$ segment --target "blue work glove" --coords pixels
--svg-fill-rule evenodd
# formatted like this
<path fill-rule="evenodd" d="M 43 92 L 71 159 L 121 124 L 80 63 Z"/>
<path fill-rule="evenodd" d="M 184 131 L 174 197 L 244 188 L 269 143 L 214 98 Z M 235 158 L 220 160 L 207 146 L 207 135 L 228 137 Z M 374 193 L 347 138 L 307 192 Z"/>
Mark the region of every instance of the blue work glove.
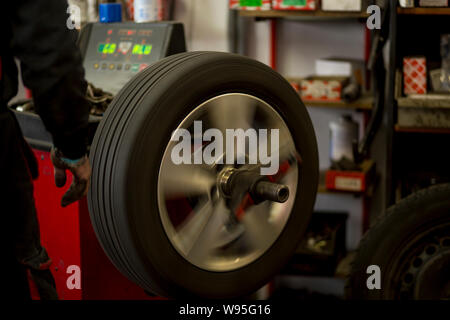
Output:
<path fill-rule="evenodd" d="M 58 188 L 64 187 L 66 183 L 66 170 L 69 170 L 73 175 L 73 180 L 71 185 L 62 198 L 60 206 L 65 207 L 70 204 L 79 200 L 86 195 L 90 184 L 91 168 L 87 155 L 79 159 L 72 160 L 64 157 L 60 150 L 54 147 L 51 151 L 51 159 L 54 166 L 54 171 L 55 183 Z"/>

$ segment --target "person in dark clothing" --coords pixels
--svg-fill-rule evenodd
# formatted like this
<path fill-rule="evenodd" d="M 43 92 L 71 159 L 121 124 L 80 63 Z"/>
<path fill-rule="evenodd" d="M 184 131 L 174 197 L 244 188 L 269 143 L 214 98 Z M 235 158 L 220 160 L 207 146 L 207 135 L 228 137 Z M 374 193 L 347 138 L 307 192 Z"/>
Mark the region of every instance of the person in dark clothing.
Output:
<path fill-rule="evenodd" d="M 2 43 L 0 49 L 0 171 L 3 177 L 0 189 L 1 208 L 4 230 L 12 231 L 7 240 L 6 255 L 2 260 L 6 263 L 7 277 L 6 290 L 12 298 L 29 299 L 28 287 L 25 271 L 29 270 L 37 286 L 42 299 L 57 299 L 54 280 L 49 269 L 51 261 L 41 244 L 39 229 L 33 195 L 33 186 L 32 179 L 38 177 L 37 162 L 29 146 L 25 141 L 14 114 L 7 108 L 7 102 L 17 94 L 18 86 L 18 72 L 15 59 L 20 62 L 23 82 L 32 92 L 35 108 L 53 139 L 51 155 L 55 170 L 55 182 L 58 187 L 64 186 L 66 181 L 66 170 L 71 171 L 74 177 L 72 184 L 61 200 L 61 205 L 66 206 L 78 200 L 86 194 L 89 184 L 91 170 L 87 154 L 87 130 L 90 105 L 85 97 L 87 84 L 85 80 L 80 50 L 76 45 L 77 31 L 68 29 L 67 2 L 62 0 L 16 0 L 7 2 L 0 12 L 0 26 Z"/>

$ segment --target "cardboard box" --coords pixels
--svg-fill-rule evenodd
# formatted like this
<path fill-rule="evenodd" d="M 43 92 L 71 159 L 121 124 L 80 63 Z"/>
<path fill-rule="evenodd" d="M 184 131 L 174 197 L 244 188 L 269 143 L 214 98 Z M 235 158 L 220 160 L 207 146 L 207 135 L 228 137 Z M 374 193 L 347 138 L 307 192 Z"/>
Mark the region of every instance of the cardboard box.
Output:
<path fill-rule="evenodd" d="M 317 9 L 318 9 L 318 0 L 273 0 L 272 5 L 273 9 L 278 10 L 300 10 L 313 11 Z"/>
<path fill-rule="evenodd" d="M 329 190 L 343 191 L 358 192 L 362 193 L 367 191 L 375 171 L 375 166 L 373 160 L 365 160 L 361 165 L 360 170 L 356 171 L 327 170 L 325 180 L 326 188 Z"/>
<path fill-rule="evenodd" d="M 273 0 L 230 0 L 230 8 L 232 9 L 247 10 L 270 10 L 271 8 L 271 1 Z"/>
<path fill-rule="evenodd" d="M 296 92 L 297 91 L 299 94 L 301 90 L 301 82 L 303 79 L 304 78 L 292 77 L 286 77 L 285 79 L 289 82 Z"/>
<path fill-rule="evenodd" d="M 427 75 L 426 58 L 418 56 L 419 57 L 405 57 L 403 60 L 403 81 L 404 93 L 405 95 L 416 94 L 427 94 Z"/>
<path fill-rule="evenodd" d="M 348 58 L 336 57 L 325 58 L 316 60 L 315 65 L 315 74 L 319 76 L 329 76 L 350 77 L 352 81 L 360 85 L 363 92 L 368 91 L 367 84 L 366 69 L 364 60 L 352 59 Z"/>
<path fill-rule="evenodd" d="M 342 101 L 342 91 L 349 79 L 346 77 L 326 77 L 312 76 L 314 77 L 309 77 L 301 81 L 301 98 L 305 101 Z"/>
<path fill-rule="evenodd" d="M 371 1 L 367 0 L 322 0 L 321 3 L 321 9 L 324 11 L 332 11 L 357 12 L 366 11 L 368 6 L 369 5 Z"/>

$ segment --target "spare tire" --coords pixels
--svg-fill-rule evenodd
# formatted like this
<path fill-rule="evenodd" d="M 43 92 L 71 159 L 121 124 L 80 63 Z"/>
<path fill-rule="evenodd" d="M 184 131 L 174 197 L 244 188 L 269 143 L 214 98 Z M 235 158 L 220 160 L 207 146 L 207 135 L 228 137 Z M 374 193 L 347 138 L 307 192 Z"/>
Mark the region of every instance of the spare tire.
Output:
<path fill-rule="evenodd" d="M 318 158 L 315 134 L 308 114 L 298 95 L 288 82 L 266 65 L 238 55 L 210 52 L 193 52 L 175 55 L 162 60 L 139 73 L 118 93 L 109 107 L 95 135 L 90 154 L 93 170 L 88 200 L 92 224 L 103 249 L 116 267 L 131 280 L 146 290 L 162 296 L 173 297 L 192 295 L 211 298 L 231 298 L 251 293 L 267 282 L 289 259 L 303 235 L 313 209 L 318 181 Z M 291 195 L 286 203 L 247 203 L 242 221 L 231 214 L 232 227 L 220 217 L 228 217 L 227 200 L 223 198 L 213 178 L 199 196 L 188 191 L 205 182 L 199 172 L 218 173 L 225 168 L 219 165 L 207 166 L 206 171 L 199 165 L 178 167 L 168 162 L 172 134 L 176 128 L 189 128 L 196 119 L 202 119 L 209 128 L 253 128 L 257 129 L 278 128 L 281 142 L 289 146 L 289 153 L 286 157 L 287 167 L 281 164 L 279 172 L 270 177 L 289 186 Z M 182 228 L 195 220 L 197 227 Z"/>
<path fill-rule="evenodd" d="M 346 286 L 346 295 L 348 299 L 369 300 L 450 300 L 450 184 L 441 184 L 421 190 L 403 199 L 387 210 L 369 230 L 362 239 L 352 265 L 351 273 Z M 380 288 L 368 288 L 367 281 L 370 276 L 367 272 L 368 266 L 378 266 L 380 273 Z"/>

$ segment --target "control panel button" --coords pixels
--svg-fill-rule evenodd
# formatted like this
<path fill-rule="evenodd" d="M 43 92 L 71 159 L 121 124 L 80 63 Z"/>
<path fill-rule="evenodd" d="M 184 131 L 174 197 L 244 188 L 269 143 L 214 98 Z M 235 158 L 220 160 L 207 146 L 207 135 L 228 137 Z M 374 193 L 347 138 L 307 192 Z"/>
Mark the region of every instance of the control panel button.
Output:
<path fill-rule="evenodd" d="M 102 63 L 102 66 L 101 67 L 103 70 L 107 68 L 107 64 L 106 63 Z"/>
<path fill-rule="evenodd" d="M 114 70 L 115 66 L 114 64 L 110 64 L 109 67 L 110 70 Z"/>
<path fill-rule="evenodd" d="M 130 64 L 126 64 L 125 66 L 125 70 L 129 71 L 128 70 L 130 69 L 131 65 Z"/>
<path fill-rule="evenodd" d="M 134 72 L 138 72 L 139 70 L 139 64 L 133 64 L 131 68 L 131 71 Z"/>
<path fill-rule="evenodd" d="M 121 69 L 122 71 L 122 64 L 118 63 L 120 64 L 117 64 L 116 69 L 120 71 Z"/>
<path fill-rule="evenodd" d="M 144 63 L 140 65 L 139 70 L 140 71 L 144 70 L 148 65 Z"/>
<path fill-rule="evenodd" d="M 94 63 L 93 67 L 94 69 L 98 69 L 99 68 L 99 64 L 98 63 Z"/>

